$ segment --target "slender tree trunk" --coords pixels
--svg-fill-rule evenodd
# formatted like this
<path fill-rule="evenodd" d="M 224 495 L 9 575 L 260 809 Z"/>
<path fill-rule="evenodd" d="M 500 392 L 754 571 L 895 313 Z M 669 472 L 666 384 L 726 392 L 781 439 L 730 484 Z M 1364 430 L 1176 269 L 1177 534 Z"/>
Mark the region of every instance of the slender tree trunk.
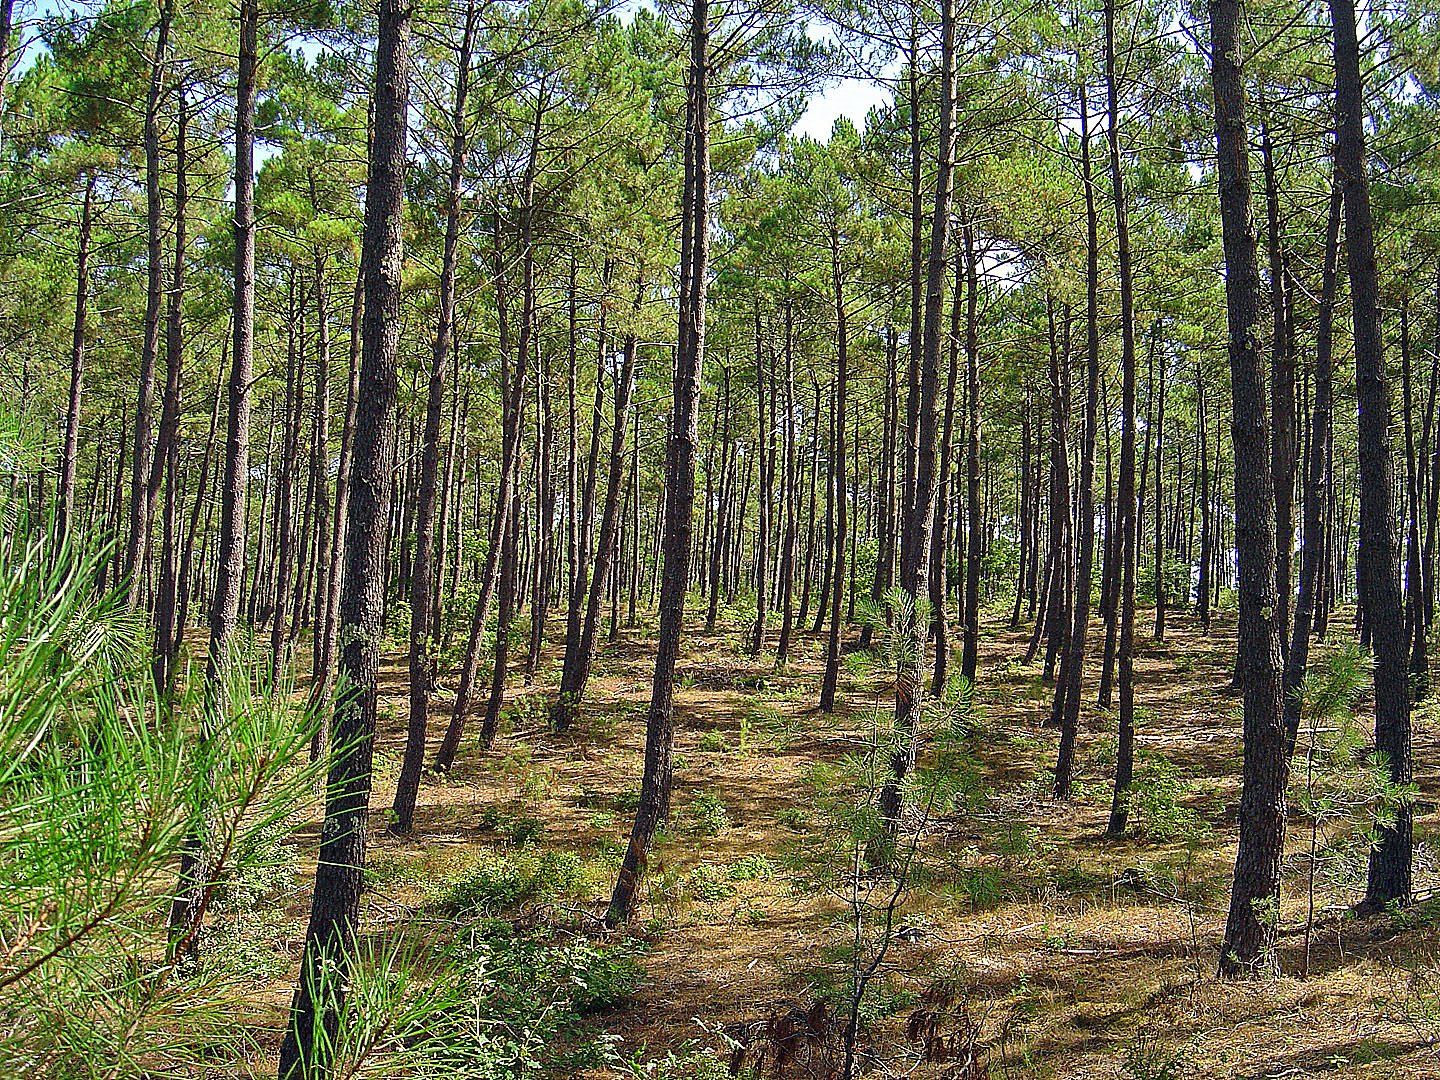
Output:
<path fill-rule="evenodd" d="M 253 373 L 255 256 L 254 175 L 255 106 L 258 68 L 258 0 L 242 0 L 239 11 L 234 168 L 232 361 L 227 392 L 228 406 L 216 582 L 212 601 L 206 671 L 206 713 L 200 737 L 207 741 L 219 726 L 224 681 L 237 624 L 246 569 L 246 525 L 248 502 L 250 395 Z M 172 950 L 194 956 L 203 912 L 205 808 L 198 806 L 183 847 L 178 885 L 169 915 Z M 117 521 L 121 478 L 117 470 L 116 485 Z"/>
<path fill-rule="evenodd" d="M 755 562 L 755 585 L 756 613 L 750 648 L 751 655 L 758 658 L 763 650 L 768 612 L 771 515 L 773 499 L 774 461 L 773 417 L 767 417 L 766 402 L 766 377 L 764 361 L 761 317 L 757 296 L 754 316 L 755 362 L 757 397 L 757 436 L 756 453 L 759 460 L 760 480 L 760 497 L 758 507 L 758 529 Z"/>
<path fill-rule="evenodd" d="M 666 456 L 666 498 L 663 548 L 664 568 L 659 615 L 659 636 L 651 702 L 647 718 L 646 752 L 640 799 L 626 852 L 609 905 L 606 921 L 612 925 L 628 921 L 634 913 L 637 887 L 645 869 L 654 832 L 669 814 L 674 733 L 674 676 L 682 632 L 693 523 L 695 445 L 705 345 L 705 317 L 709 239 L 709 70 L 709 0 L 693 0 L 686 119 L 685 178 L 682 205 L 680 309 L 673 387 L 673 407 Z"/>
<path fill-rule="evenodd" d="M 336 703 L 325 813 L 311 912 L 290 1020 L 278 1059 L 281 1080 L 309 1080 L 327 1075 L 337 1040 L 356 935 L 363 884 L 379 668 L 384 632 L 383 568 L 392 480 L 388 466 L 395 437 L 396 362 L 400 324 L 403 198 L 408 116 L 410 6 L 397 0 L 379 0 L 374 99 L 374 144 L 369 163 L 362 256 L 365 292 L 362 365 L 340 622 L 342 687 Z"/>
<path fill-rule="evenodd" d="M 162 454 L 166 495 L 163 510 L 161 574 L 157 591 L 152 669 L 157 687 L 167 701 L 172 691 L 182 625 L 177 626 L 179 593 L 184 587 L 178 561 L 177 520 L 181 486 L 179 433 L 183 360 L 185 266 L 187 259 L 188 166 L 186 138 L 189 112 L 183 86 L 179 89 L 176 136 L 175 221 L 174 260 L 169 292 L 165 341 L 166 385 L 157 458 L 151 481 L 152 489 L 158 485 Z"/>
<path fill-rule="evenodd" d="M 782 624 L 776 652 L 776 670 L 782 670 L 788 662 L 790 644 L 794 629 L 794 569 L 796 542 L 796 520 L 795 495 L 797 488 L 796 446 L 794 416 L 794 352 L 793 304 L 788 298 L 784 307 L 784 376 L 783 391 L 784 413 L 782 444 L 783 466 L 783 489 L 780 499 L 782 522 L 781 550 L 778 571 L 781 599 Z M 834 592 L 843 593 L 843 547 L 837 562 Z"/>
<path fill-rule="evenodd" d="M 634 387 L 638 341 L 633 331 L 626 336 L 621 370 L 617 374 L 606 493 L 592 578 L 585 596 L 584 616 L 580 634 L 566 651 L 558 695 L 551 709 L 551 724 L 558 733 L 571 727 L 582 703 L 592 663 L 604 596 L 604 588 L 614 566 L 621 515 L 625 498 L 627 424 Z M 643 282 L 637 280 L 635 309 L 638 314 L 644 292 Z"/>
<path fill-rule="evenodd" d="M 466 5 L 464 32 L 456 56 L 456 90 L 451 114 L 449 183 L 447 188 L 446 223 L 439 287 L 437 322 L 426 394 L 426 406 L 416 513 L 416 550 L 410 585 L 411 620 L 408 662 L 409 684 L 409 713 L 406 744 L 393 805 L 392 831 L 402 835 L 411 832 L 424 758 L 430 695 L 435 675 L 433 601 L 435 514 L 440 450 L 439 446 L 446 368 L 449 362 L 456 304 L 455 283 L 461 225 L 462 182 L 468 150 L 468 124 L 467 107 L 473 45 L 477 24 L 477 10 L 474 0 Z"/>
<path fill-rule="evenodd" d="M 918 605 L 926 590 L 930 533 L 934 517 L 936 430 L 940 356 L 943 332 L 942 317 L 950 233 L 955 107 L 955 17 L 953 0 L 941 0 L 941 75 L 938 88 L 940 120 L 933 214 L 924 294 L 923 331 L 917 376 L 911 396 L 913 424 L 906 433 L 915 449 L 914 482 L 906 505 L 901 538 L 900 583 L 907 600 L 897 615 L 895 632 L 899 643 L 895 676 L 895 715 L 899 737 L 891 758 L 891 774 L 878 796 L 878 809 L 891 841 L 898 830 L 904 780 L 915 764 L 915 737 L 921 716 L 926 669 L 924 624 L 918 620 Z M 871 851 L 871 861 L 889 862 L 889 851 Z"/>
<path fill-rule="evenodd" d="M 836 439 L 830 463 L 830 482 L 835 489 L 833 550 L 837 565 L 844 557 L 848 524 L 847 469 L 844 423 L 847 407 L 848 373 L 848 325 L 844 289 L 845 281 L 841 261 L 841 241 L 837 225 L 831 231 L 831 272 L 836 315 L 836 371 L 835 410 L 840 437 Z M 834 711 L 838 679 L 842 633 L 842 589 L 834 588 L 830 596 L 830 623 L 819 704 L 820 711 L 828 714 Z"/>
<path fill-rule="evenodd" d="M 966 285 L 966 317 L 965 332 L 967 427 L 967 539 L 961 676 L 969 685 L 974 686 L 978 664 L 980 570 L 984 555 L 984 536 L 981 514 L 980 489 L 980 463 L 981 417 L 979 400 L 981 391 L 978 340 L 978 272 L 973 227 L 967 219 L 962 231 Z"/>
<path fill-rule="evenodd" d="M 1100 408 L 1099 268 L 1097 199 L 1091 163 L 1088 103 L 1083 78 L 1079 90 L 1081 121 L 1081 168 L 1086 210 L 1087 354 L 1086 398 L 1077 490 L 1076 537 L 1077 557 L 1073 619 L 1052 705 L 1051 723 L 1061 729 L 1054 785 L 1055 799 L 1068 800 L 1071 796 L 1074 754 L 1078 734 L 1081 697 L 1093 588 L 1093 570 L 1096 529 L 1094 470 Z"/>
<path fill-rule="evenodd" d="M 70 379 L 55 531 L 57 546 L 67 541 L 71 533 L 77 465 L 78 444 L 84 373 L 90 272 L 89 268 L 95 177 L 93 171 L 86 176 L 79 231 L 76 270 L 75 312 L 73 326 Z M 3 39 L 0 39 L 0 72 L 4 71 Z"/>
<path fill-rule="evenodd" d="M 153 503 L 149 482 L 154 438 L 152 419 L 156 359 L 159 351 L 164 278 L 159 117 L 164 90 L 169 38 L 173 11 L 171 2 L 161 4 L 143 123 L 147 236 L 147 287 L 131 463 L 130 528 L 125 555 L 128 607 L 134 609 L 140 602 L 144 572 L 148 555 Z"/>
<path fill-rule="evenodd" d="M 1403 410 L 1402 421 L 1405 443 L 1407 518 L 1406 560 L 1404 571 L 1404 597 L 1407 640 L 1409 644 L 1409 669 L 1411 694 L 1414 701 L 1423 700 L 1429 694 L 1427 635 L 1421 608 L 1423 590 L 1421 564 L 1419 459 L 1416 448 L 1413 399 L 1408 297 L 1402 301 L 1401 317 L 1402 390 Z"/>
<path fill-rule="evenodd" d="M 1119 106 L 1115 49 L 1115 0 L 1105 0 L 1105 69 L 1108 104 L 1107 136 L 1115 213 L 1122 349 L 1121 456 L 1117 498 L 1119 506 L 1119 595 L 1117 663 L 1118 715 L 1118 745 L 1113 799 L 1107 834 L 1115 838 L 1124 834 L 1128 822 L 1129 794 L 1134 759 L 1134 634 L 1138 528 L 1138 509 L 1136 491 L 1136 387 L 1135 316 L 1124 175 L 1120 153 Z"/>
<path fill-rule="evenodd" d="M 1271 371 L 1270 375 L 1272 434 L 1270 449 L 1275 490 L 1276 534 L 1276 573 L 1282 647 L 1287 648 L 1291 598 L 1291 567 L 1294 542 L 1293 508 L 1296 471 L 1295 434 L 1295 366 L 1293 345 L 1289 338 L 1285 266 L 1282 248 L 1278 182 L 1265 105 L 1261 100 L 1261 150 L 1266 196 L 1267 247 L 1272 315 Z"/>
<path fill-rule="evenodd" d="M 1165 640 L 1167 596 L 1166 591 L 1166 565 L 1164 525 L 1164 488 L 1163 484 L 1165 415 L 1168 359 L 1161 354 L 1158 358 L 1158 374 L 1155 423 L 1156 427 L 1154 505 L 1154 575 L 1155 608 L 1153 637 L 1158 643 Z M 1152 329 L 1150 351 L 1152 358 L 1152 370 L 1157 357 L 1160 326 L 1158 320 Z M 1179 497 L 1177 489 L 1177 510 Z"/>

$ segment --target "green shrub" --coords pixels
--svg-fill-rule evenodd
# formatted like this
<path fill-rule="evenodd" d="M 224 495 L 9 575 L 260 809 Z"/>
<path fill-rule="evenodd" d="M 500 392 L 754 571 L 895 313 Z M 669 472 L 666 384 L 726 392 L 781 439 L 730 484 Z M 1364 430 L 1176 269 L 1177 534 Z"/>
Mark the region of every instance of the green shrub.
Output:
<path fill-rule="evenodd" d="M 722 801 L 712 792 L 702 792 L 685 807 L 686 830 L 695 836 L 706 837 L 716 836 L 729 827 L 730 823 L 727 811 Z"/>
<path fill-rule="evenodd" d="M 481 827 L 493 832 L 514 845 L 521 846 L 531 843 L 539 839 L 545 830 L 544 822 L 536 818 L 507 812 L 497 807 L 487 807 L 481 814 L 479 820 Z"/>
<path fill-rule="evenodd" d="M 1197 812 L 1183 805 L 1180 800 L 1187 794 L 1192 785 L 1172 762 L 1158 754 L 1142 754 L 1128 796 L 1138 824 L 1147 838 L 1163 841 L 1172 840 L 1202 840 L 1213 834 L 1210 826 Z"/>
<path fill-rule="evenodd" d="M 764 855 L 752 854 L 743 857 L 730 865 L 727 872 L 729 879 L 736 881 L 749 881 L 769 878 L 775 870 L 770 862 Z"/>
<path fill-rule="evenodd" d="M 735 888 L 716 865 L 709 863 L 701 863 L 689 872 L 684 878 L 684 888 L 690 897 L 701 902 L 713 902 L 725 899 L 735 894 Z"/>
<path fill-rule="evenodd" d="M 484 851 L 474 857 L 469 864 L 441 884 L 433 899 L 437 906 L 457 914 L 493 915 L 525 906 L 549 903 L 577 893 L 585 884 L 584 865 L 574 852 L 548 851 L 538 854 L 525 849 L 506 851 Z"/>

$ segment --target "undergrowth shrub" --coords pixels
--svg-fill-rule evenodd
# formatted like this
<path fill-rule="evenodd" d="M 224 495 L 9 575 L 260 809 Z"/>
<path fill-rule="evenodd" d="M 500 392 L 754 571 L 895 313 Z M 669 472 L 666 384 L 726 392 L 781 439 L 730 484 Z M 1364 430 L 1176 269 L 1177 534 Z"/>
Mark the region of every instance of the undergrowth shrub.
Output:
<path fill-rule="evenodd" d="M 432 904 L 454 914 L 493 915 L 522 908 L 542 905 L 576 895 L 587 883 L 585 866 L 577 854 L 565 851 L 536 852 L 527 848 L 501 850 L 485 850 L 472 857 L 463 867 L 440 882 L 433 892 Z"/>
<path fill-rule="evenodd" d="M 715 837 L 729 827 L 730 821 L 725 805 L 713 792 L 706 791 L 699 794 L 686 806 L 684 813 L 684 822 L 687 833 L 699 837 Z"/>
<path fill-rule="evenodd" d="M 1174 763 L 1157 753 L 1141 753 L 1128 796 L 1137 826 L 1148 839 L 1163 841 L 1177 840 L 1202 841 L 1213 835 L 1213 830 L 1200 814 L 1181 802 L 1192 790 L 1193 782 L 1184 776 Z"/>

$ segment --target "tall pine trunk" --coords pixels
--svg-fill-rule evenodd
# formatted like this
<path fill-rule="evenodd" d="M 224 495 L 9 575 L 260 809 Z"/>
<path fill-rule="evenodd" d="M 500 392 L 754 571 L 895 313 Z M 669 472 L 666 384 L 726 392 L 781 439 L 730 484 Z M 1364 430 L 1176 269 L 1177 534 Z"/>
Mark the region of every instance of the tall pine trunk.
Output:
<path fill-rule="evenodd" d="M 1358 443 L 1360 486 L 1360 598 L 1375 657 L 1374 679 L 1376 752 L 1384 757 L 1392 784 L 1408 785 L 1412 778 L 1410 698 L 1408 658 L 1400 580 L 1400 553 L 1395 521 L 1394 468 L 1389 435 L 1392 414 L 1389 384 L 1385 368 L 1364 125 L 1364 98 L 1353 0 L 1330 0 L 1334 37 L 1336 131 L 1336 166 L 1344 194 L 1344 226 L 1351 291 L 1356 393 L 1359 408 Z M 1366 905 L 1378 908 L 1395 901 L 1407 902 L 1412 892 L 1412 806 L 1402 799 L 1392 825 L 1377 824 L 1378 841 L 1370 851 Z"/>
<path fill-rule="evenodd" d="M 1276 600 L 1274 500 L 1265 399 L 1266 388 L 1257 330 L 1260 293 L 1251 204 L 1240 0 L 1215 0 L 1211 7 L 1212 80 L 1215 110 L 1219 199 L 1223 236 L 1232 402 L 1232 439 L 1234 451 L 1235 537 L 1239 568 L 1237 672 L 1243 692 L 1244 757 L 1239 815 L 1239 839 L 1230 904 L 1219 967 L 1222 977 L 1254 974 L 1273 962 L 1281 863 L 1285 836 L 1288 759 L 1284 752 L 1280 623 Z"/>
<path fill-rule="evenodd" d="M 659 609 L 659 634 L 651 701 L 647 716 L 646 750 L 640 798 L 624 858 L 605 919 L 612 925 L 628 921 L 634 912 L 637 888 L 646 868 L 650 846 L 657 829 L 668 816 L 673 769 L 675 667 L 682 635 L 693 526 L 694 477 L 700 389 L 705 347 L 705 317 L 709 244 L 709 121 L 709 0 L 693 0 L 687 93 L 684 185 L 681 208 L 682 228 L 679 320 L 672 388 L 673 404 L 666 454 L 662 584 Z"/>
<path fill-rule="evenodd" d="M 300 974 L 278 1063 L 281 1080 L 308 1080 L 326 1075 L 337 1040 L 358 924 L 365 861 L 379 667 L 384 639 L 384 570 L 392 481 L 390 466 L 395 435 L 396 362 L 399 344 L 403 198 L 408 115 L 410 6 L 402 0 L 380 0 L 375 64 L 374 143 L 369 162 L 362 255 L 365 296 L 362 338 L 363 355 L 350 496 L 339 630 L 341 689 L 336 699 L 324 823 Z"/>

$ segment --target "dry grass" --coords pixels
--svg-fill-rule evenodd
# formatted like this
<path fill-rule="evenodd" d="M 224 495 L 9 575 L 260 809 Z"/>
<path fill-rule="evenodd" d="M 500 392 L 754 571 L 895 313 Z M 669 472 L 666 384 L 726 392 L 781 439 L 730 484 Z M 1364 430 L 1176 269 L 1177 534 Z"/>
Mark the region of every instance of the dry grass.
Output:
<path fill-rule="evenodd" d="M 1102 839 L 1109 802 L 1107 718 L 1087 687 L 1075 802 L 1060 806 L 1043 797 L 1057 737 L 1041 725 L 1050 701 L 1036 665 L 1022 666 L 1026 635 L 991 625 L 983 645 L 975 748 L 983 763 L 989 799 L 983 812 L 937 823 L 933 853 L 961 870 L 988 869 L 998 894 L 971 898 L 957 889 L 918 889 L 906 903 L 917 933 L 895 947 L 884 989 L 897 1007 L 872 1025 L 879 1058 L 914 1075 L 945 1075 L 943 1068 L 905 1061 L 905 1022 L 919 996 L 940 982 L 957 987 L 994 1077 L 1437 1077 L 1440 1060 L 1426 1043 L 1440 1028 L 1417 1021 L 1409 972 L 1433 966 L 1439 938 L 1423 919 L 1341 917 L 1356 895 L 1326 886 L 1307 979 L 1299 979 L 1305 907 L 1301 828 L 1296 828 L 1281 915 L 1280 979 L 1228 986 L 1213 979 L 1227 899 L 1240 764 L 1239 703 L 1226 689 L 1231 663 L 1227 632 L 1202 635 L 1181 616 L 1172 616 L 1164 645 L 1152 643 L 1142 616 L 1137 698 L 1143 705 L 1139 746 L 1172 762 L 1183 783 L 1182 805 L 1208 828 L 1163 841 L 1138 831 L 1120 843 Z M 842 713 L 826 718 L 816 711 L 821 642 L 801 634 L 788 670 L 739 656 L 737 633 L 704 634 L 697 629 L 687 639 L 677 697 L 676 814 L 703 791 L 719 797 L 731 824 L 713 838 L 676 833 L 661 848 L 650 877 L 671 883 L 703 861 L 724 868 L 746 856 L 764 855 L 775 869 L 710 902 L 650 891 L 636 932 L 646 940 L 648 981 L 627 1010 L 606 1019 L 628 1048 L 671 1049 L 725 1025 L 765 1017 L 781 1003 L 809 1004 L 827 981 L 843 977 L 837 958 L 846 934 L 835 899 L 796 891 L 781 865 L 805 845 L 804 820 L 814 812 L 806 773 L 815 761 L 836 761 L 862 733 L 866 708 L 885 706 L 884 675 L 854 664 L 841 675 Z M 412 837 L 400 840 L 383 831 L 404 732 L 404 671 L 387 669 L 376 782 L 373 857 L 387 872 L 372 893 L 366 916 L 379 925 L 411 918 L 426 879 L 443 875 L 472 851 L 499 842 L 515 820 L 543 822 L 542 844 L 585 852 L 595 866 L 591 914 L 608 896 L 607 864 L 630 824 L 621 794 L 638 786 L 652 658 L 651 642 L 634 635 L 603 649 L 578 729 L 563 738 L 546 732 L 538 703 L 555 682 L 559 657 L 546 655 L 534 688 L 512 677 L 512 723 L 489 754 L 467 741 L 451 777 L 425 779 Z M 1426 797 L 1436 789 L 1435 733 L 1422 721 L 1416 731 L 1416 773 Z M 1434 826 L 1434 806 L 1425 801 L 1416 817 L 1418 838 Z M 441 693 L 431 730 L 438 741 L 448 699 Z M 272 998 L 283 1009 L 289 989 L 277 983 Z M 560 917 L 585 918 L 584 903 Z"/>

